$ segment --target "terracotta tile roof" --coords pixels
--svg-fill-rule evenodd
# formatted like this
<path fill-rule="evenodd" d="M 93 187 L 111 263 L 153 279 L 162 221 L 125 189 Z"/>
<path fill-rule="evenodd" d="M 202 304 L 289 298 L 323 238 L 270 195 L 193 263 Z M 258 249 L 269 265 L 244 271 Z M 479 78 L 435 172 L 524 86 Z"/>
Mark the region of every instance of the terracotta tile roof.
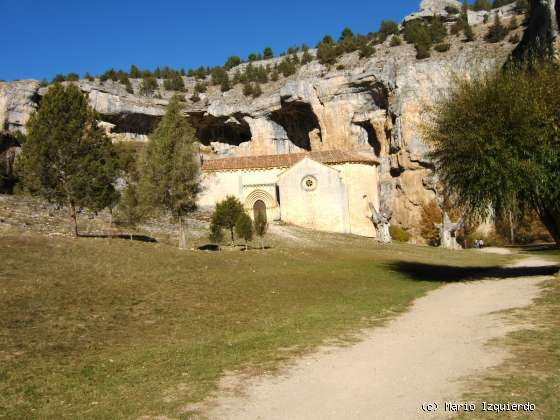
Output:
<path fill-rule="evenodd" d="M 373 155 L 369 156 L 367 154 L 354 151 L 330 150 L 332 151 L 318 151 L 302 153 L 237 157 L 203 160 L 202 167 L 202 171 L 220 171 L 231 170 L 254 169 L 281 168 L 287 168 L 292 166 L 307 156 L 318 162 L 326 164 L 357 163 L 373 165 L 380 163 Z"/>

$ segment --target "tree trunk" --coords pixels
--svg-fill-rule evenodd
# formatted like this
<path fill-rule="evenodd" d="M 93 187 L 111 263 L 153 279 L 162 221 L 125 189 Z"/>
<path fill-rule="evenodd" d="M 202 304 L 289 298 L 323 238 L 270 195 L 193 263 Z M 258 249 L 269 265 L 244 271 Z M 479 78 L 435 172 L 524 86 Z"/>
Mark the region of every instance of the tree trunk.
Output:
<path fill-rule="evenodd" d="M 183 250 L 187 248 L 187 223 L 184 217 L 180 215 L 179 220 L 179 248 Z"/>
<path fill-rule="evenodd" d="M 71 217 L 73 221 L 73 233 L 75 237 L 78 237 L 79 236 L 77 224 L 77 216 L 76 209 L 74 203 L 70 203 Z"/>
<path fill-rule="evenodd" d="M 554 209 L 544 208 L 542 209 L 538 209 L 537 212 L 540 219 L 549 232 L 558 247 L 560 248 L 560 211 Z"/>
<path fill-rule="evenodd" d="M 510 241 L 511 245 L 514 245 L 515 241 L 514 228 L 514 221 L 513 214 L 510 210 L 509 213 L 509 219 L 510 237 Z"/>
<path fill-rule="evenodd" d="M 231 246 L 234 246 L 234 241 L 235 243 L 234 236 L 234 228 L 230 228 L 231 238 Z"/>

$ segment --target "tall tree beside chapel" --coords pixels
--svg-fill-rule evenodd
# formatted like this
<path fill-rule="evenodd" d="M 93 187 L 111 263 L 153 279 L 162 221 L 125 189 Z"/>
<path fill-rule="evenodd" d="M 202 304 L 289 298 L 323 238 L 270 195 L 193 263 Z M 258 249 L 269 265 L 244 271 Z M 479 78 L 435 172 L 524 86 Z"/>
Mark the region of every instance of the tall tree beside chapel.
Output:
<path fill-rule="evenodd" d="M 433 120 L 427 131 L 427 136 L 431 143 L 433 159 L 439 176 L 450 195 L 457 199 L 457 204 L 468 214 L 479 220 L 486 218 L 492 206 L 495 215 L 507 217 L 511 213 L 515 214 L 535 212 L 560 247 L 560 75 L 556 64 L 545 61 L 535 61 L 530 64 L 518 64 L 493 73 L 468 80 L 459 80 L 451 91 L 433 109 Z"/>
<path fill-rule="evenodd" d="M 68 207 L 73 224 L 73 234 L 78 237 L 78 231 L 76 211 L 81 206 L 97 211 L 115 204 L 118 198 L 118 194 L 113 185 L 117 175 L 117 158 L 113 146 L 103 130 L 98 127 L 95 112 L 89 107 L 87 99 L 75 85 L 64 86 L 58 83 L 49 89 L 42 99 L 40 109 L 30 117 L 27 127 L 27 139 L 23 146 L 21 159 L 18 166 L 24 185 L 28 191 L 59 205 Z"/>
<path fill-rule="evenodd" d="M 183 249 L 187 248 L 187 216 L 197 209 L 197 197 L 200 191 L 200 170 L 197 150 L 195 144 L 195 131 L 182 112 L 180 97 L 176 95 L 170 100 L 165 114 L 158 126 L 150 137 L 140 164 L 140 172 L 141 176 L 140 189 L 143 201 L 154 208 L 168 213 L 179 223 L 179 248 Z"/>

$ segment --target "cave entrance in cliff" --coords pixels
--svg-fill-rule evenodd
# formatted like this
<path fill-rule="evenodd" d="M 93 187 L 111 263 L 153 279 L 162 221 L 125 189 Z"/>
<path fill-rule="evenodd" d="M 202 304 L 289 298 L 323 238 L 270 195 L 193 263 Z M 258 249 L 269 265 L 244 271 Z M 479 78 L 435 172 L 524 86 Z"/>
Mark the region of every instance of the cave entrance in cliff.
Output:
<path fill-rule="evenodd" d="M 308 151 L 312 150 L 311 136 L 316 136 L 321 142 L 321 131 L 318 119 L 309 104 L 304 102 L 282 102 L 280 109 L 271 113 L 270 119 L 284 128 L 288 138 L 294 145 Z"/>
<path fill-rule="evenodd" d="M 363 122 L 359 122 L 355 124 L 361 127 L 366 132 L 367 136 L 367 141 L 369 145 L 373 148 L 376 157 L 380 157 L 382 149 L 382 145 L 372 124 L 368 120 Z"/>
<path fill-rule="evenodd" d="M 196 136 L 202 144 L 208 146 L 215 142 L 233 146 L 238 146 L 242 143 L 250 141 L 252 137 L 250 128 L 246 121 L 241 116 L 221 117 L 217 117 L 210 115 L 190 114 L 192 125 L 196 130 Z"/>
<path fill-rule="evenodd" d="M 118 114 L 113 115 L 107 114 L 102 114 L 101 119 L 114 125 L 111 131 L 114 133 L 127 133 L 145 135 L 149 135 L 158 125 L 161 118 L 162 117 L 143 114 L 128 113 Z"/>

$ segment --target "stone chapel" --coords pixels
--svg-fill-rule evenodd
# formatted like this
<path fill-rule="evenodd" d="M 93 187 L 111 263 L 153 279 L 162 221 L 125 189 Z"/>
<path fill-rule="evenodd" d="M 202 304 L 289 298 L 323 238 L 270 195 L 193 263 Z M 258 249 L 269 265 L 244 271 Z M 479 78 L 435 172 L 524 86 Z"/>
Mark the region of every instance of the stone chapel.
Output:
<path fill-rule="evenodd" d="M 377 233 L 372 221 L 372 208 L 379 209 L 378 161 L 373 155 L 354 151 L 333 150 L 273 155 L 237 157 L 203 160 L 202 165 L 202 181 L 203 189 L 199 203 L 202 208 L 213 209 L 216 203 L 229 195 L 235 196 L 243 203 L 246 210 L 252 218 L 259 213 L 264 214 L 268 221 L 280 221 L 299 226 L 322 231 L 354 234 L 369 237 L 376 237 Z"/>

